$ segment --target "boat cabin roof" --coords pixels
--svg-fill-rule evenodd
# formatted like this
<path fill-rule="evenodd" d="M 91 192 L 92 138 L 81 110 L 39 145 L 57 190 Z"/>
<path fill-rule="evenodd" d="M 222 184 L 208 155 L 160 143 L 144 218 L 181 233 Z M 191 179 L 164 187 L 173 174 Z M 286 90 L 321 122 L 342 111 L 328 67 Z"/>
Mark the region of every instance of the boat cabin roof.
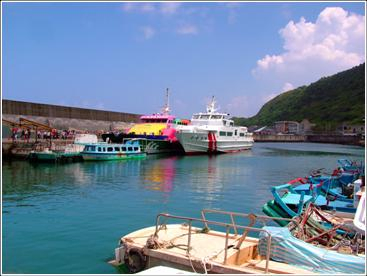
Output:
<path fill-rule="evenodd" d="M 143 121 L 150 120 L 172 120 L 172 122 L 175 118 L 176 117 L 171 115 L 157 114 L 154 114 L 150 115 L 144 115 L 139 118 Z"/>
<path fill-rule="evenodd" d="M 199 120 L 197 119 L 206 120 L 219 120 L 227 118 L 227 116 L 230 114 L 226 113 L 196 113 L 192 116 L 192 120 Z"/>
<path fill-rule="evenodd" d="M 138 142 L 126 142 L 128 143 L 120 144 L 99 143 L 97 143 L 87 144 L 84 149 L 84 152 L 134 152 L 140 152 L 140 147 Z"/>

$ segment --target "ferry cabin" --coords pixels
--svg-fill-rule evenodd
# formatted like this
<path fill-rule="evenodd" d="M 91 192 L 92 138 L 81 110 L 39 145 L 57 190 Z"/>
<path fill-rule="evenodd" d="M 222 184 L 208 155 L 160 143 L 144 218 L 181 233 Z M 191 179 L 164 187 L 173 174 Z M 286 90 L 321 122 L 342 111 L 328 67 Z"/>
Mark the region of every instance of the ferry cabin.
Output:
<path fill-rule="evenodd" d="M 208 140 L 208 131 L 215 135 L 216 138 L 222 140 L 240 140 L 246 137 L 252 137 L 252 133 L 248 133 L 247 127 L 234 127 L 234 121 L 226 118 L 229 114 L 219 113 L 221 114 L 217 114 L 197 113 L 199 114 L 194 114 L 191 121 L 191 125 L 196 126 L 200 126 L 200 129 L 205 130 L 200 136 L 200 130 L 197 131 L 197 135 L 192 137 L 191 140 L 193 139 Z"/>
<path fill-rule="evenodd" d="M 141 149 L 138 143 L 118 144 L 96 143 L 98 144 L 92 144 L 86 145 L 82 153 L 83 159 L 86 160 L 112 160 L 125 159 L 137 157 L 141 157 L 145 156 L 145 153 L 141 151 Z"/>

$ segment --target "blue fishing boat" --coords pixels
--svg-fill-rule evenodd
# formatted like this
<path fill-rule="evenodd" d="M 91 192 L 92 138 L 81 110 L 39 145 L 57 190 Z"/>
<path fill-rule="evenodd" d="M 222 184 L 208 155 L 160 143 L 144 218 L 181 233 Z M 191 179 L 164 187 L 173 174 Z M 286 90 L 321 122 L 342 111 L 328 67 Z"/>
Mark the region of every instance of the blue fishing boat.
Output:
<path fill-rule="evenodd" d="M 278 217 L 292 217 L 299 216 L 302 212 L 305 206 L 312 202 L 317 206 L 324 210 L 329 210 L 338 212 L 344 217 L 352 217 L 356 210 L 357 203 L 354 195 L 359 188 L 361 184 L 357 179 L 364 174 L 363 169 L 363 162 L 359 163 L 345 159 L 339 159 L 338 162 L 341 166 L 328 175 L 320 169 L 312 171 L 310 176 L 297 178 L 292 180 L 285 184 L 273 187 L 271 189 L 274 199 L 266 203 L 263 207 L 263 212 L 269 216 Z"/>
<path fill-rule="evenodd" d="M 354 190 L 354 183 L 360 176 L 364 174 L 364 166 L 362 162 L 351 161 L 346 159 L 339 159 L 338 162 L 341 166 L 336 169 L 330 174 L 323 171 L 323 169 L 315 170 L 310 173 L 310 176 L 303 178 L 297 178 L 288 182 L 289 184 L 293 184 L 295 186 L 294 189 L 298 194 L 303 192 L 308 195 L 317 193 L 323 195 L 328 198 L 334 200 L 336 199 L 344 201 L 344 200 L 348 201 L 352 198 Z"/>
<path fill-rule="evenodd" d="M 272 187 L 271 191 L 273 195 L 274 200 L 287 215 L 291 217 L 299 216 L 302 212 L 305 206 L 312 202 L 317 206 L 324 210 L 330 210 L 345 213 L 355 214 L 357 208 L 355 207 L 352 199 L 346 200 L 331 200 L 323 195 L 317 190 L 321 188 L 320 184 L 312 190 L 315 193 L 308 195 L 303 192 L 299 193 L 295 191 L 292 184 L 287 183 L 279 186 Z"/>
<path fill-rule="evenodd" d="M 138 158 L 142 158 L 146 157 L 146 153 L 142 151 L 138 141 L 131 140 L 123 144 L 111 144 L 103 142 L 90 144 L 87 144 L 81 154 L 84 160 L 89 161 L 96 161 L 117 160 L 134 159 Z"/>

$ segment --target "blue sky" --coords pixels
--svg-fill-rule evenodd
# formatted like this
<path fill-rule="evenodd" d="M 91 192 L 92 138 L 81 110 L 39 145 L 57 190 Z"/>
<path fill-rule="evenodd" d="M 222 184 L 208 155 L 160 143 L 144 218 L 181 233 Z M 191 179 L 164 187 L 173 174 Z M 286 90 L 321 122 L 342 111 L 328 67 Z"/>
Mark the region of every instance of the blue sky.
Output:
<path fill-rule="evenodd" d="M 215 95 L 221 110 L 235 116 L 251 116 L 256 114 L 264 103 L 281 92 L 316 81 L 320 78 L 352 67 L 365 61 L 365 4 L 341 2 L 280 3 L 127 3 L 2 3 L 2 49 L 2 98 L 7 99 L 144 114 L 158 112 L 163 105 L 165 90 L 169 87 L 172 113 L 180 117 L 190 118 L 192 113 L 203 111 L 211 96 Z"/>

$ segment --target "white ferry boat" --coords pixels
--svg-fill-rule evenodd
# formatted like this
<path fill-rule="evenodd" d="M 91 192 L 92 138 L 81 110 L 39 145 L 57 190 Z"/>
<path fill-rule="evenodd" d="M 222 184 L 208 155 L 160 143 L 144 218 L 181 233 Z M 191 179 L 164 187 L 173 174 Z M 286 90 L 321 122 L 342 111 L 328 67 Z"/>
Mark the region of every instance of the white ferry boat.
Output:
<path fill-rule="evenodd" d="M 215 101 L 213 96 L 211 103 L 207 107 L 207 112 L 203 113 L 197 113 L 192 116 L 191 124 L 186 126 L 178 126 L 176 136 L 184 149 L 186 154 L 205 153 L 221 153 L 234 152 L 249 149 L 252 147 L 254 141 L 251 133 L 249 133 L 247 127 L 234 126 L 233 120 L 228 119 L 229 114 L 216 112 Z"/>

